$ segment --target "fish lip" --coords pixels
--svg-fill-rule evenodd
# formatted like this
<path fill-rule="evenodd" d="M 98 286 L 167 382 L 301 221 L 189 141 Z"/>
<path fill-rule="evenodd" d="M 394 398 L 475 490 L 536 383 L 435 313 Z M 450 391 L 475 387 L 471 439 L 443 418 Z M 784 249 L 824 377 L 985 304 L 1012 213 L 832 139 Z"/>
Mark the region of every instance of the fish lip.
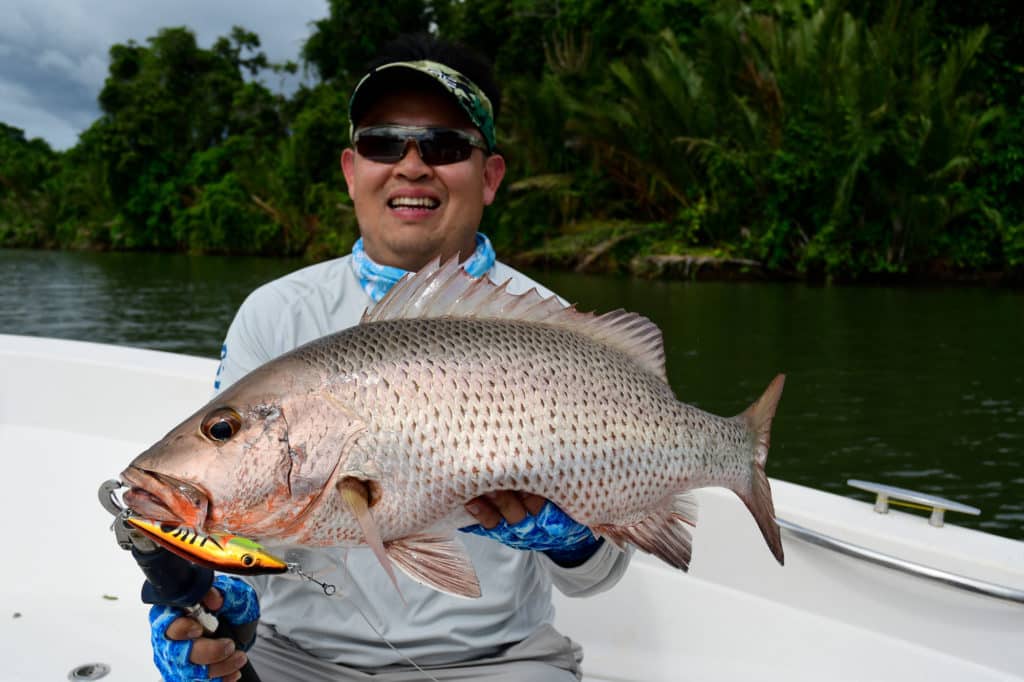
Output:
<path fill-rule="evenodd" d="M 132 466 L 121 473 L 121 478 L 130 488 L 123 496 L 126 505 L 131 511 L 151 520 L 185 524 L 199 528 L 203 528 L 208 515 L 210 495 L 195 485 L 164 474 Z"/>

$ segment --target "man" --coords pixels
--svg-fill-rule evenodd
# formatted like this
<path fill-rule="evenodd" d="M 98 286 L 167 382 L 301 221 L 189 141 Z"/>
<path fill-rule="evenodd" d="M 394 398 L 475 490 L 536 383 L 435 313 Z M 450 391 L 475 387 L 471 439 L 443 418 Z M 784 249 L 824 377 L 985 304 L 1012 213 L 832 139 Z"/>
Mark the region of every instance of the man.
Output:
<path fill-rule="evenodd" d="M 329 598 L 309 582 L 277 577 L 251 578 L 261 612 L 258 639 L 248 654 L 264 682 L 279 680 L 337 680 L 486 679 L 564 682 L 579 678 L 580 648 L 552 628 L 551 585 L 571 596 L 586 596 L 610 588 L 624 573 L 629 556 L 601 541 L 540 497 L 512 491 L 502 491 L 467 502 L 467 509 L 480 523 L 463 539 L 479 577 L 483 596 L 474 600 L 457 599 L 399 576 L 400 596 L 368 549 L 303 551 L 303 570 L 338 586 L 344 598 Z M 216 384 L 220 390 L 263 363 L 303 343 L 354 324 L 407 271 L 417 270 L 432 260 L 460 255 L 469 274 L 510 282 L 514 294 L 536 287 L 544 296 L 551 293 L 497 260 L 489 242 L 477 229 L 485 206 L 491 204 L 505 173 L 504 159 L 495 152 L 494 119 L 500 103 L 487 63 L 462 49 L 421 36 L 393 43 L 355 89 L 349 104 L 353 147 L 342 151 L 341 164 L 362 235 L 350 255 L 303 269 L 255 290 L 240 308 L 228 331 Z M 151 612 L 155 661 L 168 681 L 221 676 L 234 681 L 247 656 L 229 642 L 200 636 L 198 624 L 174 610 L 157 607 Z M 247 584 L 221 576 L 205 602 L 236 624 L 255 618 L 255 599 Z"/>

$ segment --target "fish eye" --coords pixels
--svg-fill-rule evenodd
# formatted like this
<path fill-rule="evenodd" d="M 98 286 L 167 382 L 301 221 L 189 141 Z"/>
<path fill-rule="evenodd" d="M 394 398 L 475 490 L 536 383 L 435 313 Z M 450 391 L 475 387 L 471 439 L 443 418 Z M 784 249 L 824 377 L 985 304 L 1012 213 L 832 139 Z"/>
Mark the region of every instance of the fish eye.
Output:
<path fill-rule="evenodd" d="M 206 415 L 201 424 L 200 429 L 203 436 L 214 442 L 225 442 L 229 440 L 241 429 L 242 423 L 241 417 L 233 408 L 218 408 Z"/>
<path fill-rule="evenodd" d="M 254 562 L 254 558 L 249 554 L 244 554 L 241 559 L 243 565 L 247 566 L 252 566 Z"/>

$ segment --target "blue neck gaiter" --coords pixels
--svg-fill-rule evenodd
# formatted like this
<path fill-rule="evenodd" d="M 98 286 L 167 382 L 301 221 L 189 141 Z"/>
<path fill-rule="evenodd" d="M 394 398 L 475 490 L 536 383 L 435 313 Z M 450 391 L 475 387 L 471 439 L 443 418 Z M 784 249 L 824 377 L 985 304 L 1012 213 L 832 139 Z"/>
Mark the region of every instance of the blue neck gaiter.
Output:
<path fill-rule="evenodd" d="M 362 287 L 374 302 L 380 301 L 387 293 L 408 271 L 392 266 L 381 265 L 373 261 L 365 252 L 362 237 L 356 241 L 352 249 L 352 262 Z M 491 270 L 496 260 L 496 255 L 489 239 L 479 231 L 475 236 L 476 240 L 476 250 L 462 265 L 466 272 L 474 277 L 481 277 Z"/>

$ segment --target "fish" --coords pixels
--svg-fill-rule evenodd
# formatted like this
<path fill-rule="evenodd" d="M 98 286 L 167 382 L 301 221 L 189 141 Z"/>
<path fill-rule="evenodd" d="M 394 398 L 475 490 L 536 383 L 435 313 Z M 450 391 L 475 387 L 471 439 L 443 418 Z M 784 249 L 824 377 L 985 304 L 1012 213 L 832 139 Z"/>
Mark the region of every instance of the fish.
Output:
<path fill-rule="evenodd" d="M 142 518 L 129 513 L 124 520 L 161 546 L 193 563 L 226 573 L 241 575 L 258 575 L 286 573 L 290 566 L 283 560 L 273 555 L 258 543 L 244 537 L 226 533 L 205 534 L 192 527 Z"/>
<path fill-rule="evenodd" d="M 466 501 L 493 491 L 514 490 L 540 495 L 620 550 L 632 545 L 685 572 L 690 564 L 697 505 L 693 490 L 713 485 L 731 489 L 748 508 L 774 557 L 782 565 L 784 554 L 765 468 L 773 420 L 786 375 L 778 374 L 754 403 L 734 417 L 720 417 L 678 400 L 667 380 L 662 332 L 650 319 L 621 309 L 599 315 L 582 311 L 532 290 L 516 295 L 487 278 L 472 278 L 454 260 L 433 262 L 404 278 L 354 326 L 307 343 L 260 366 L 226 389 L 134 459 L 122 473 L 126 505 L 145 518 L 248 537 L 271 546 L 342 547 L 369 545 L 395 585 L 395 567 L 422 584 L 462 597 L 479 597 L 479 581 L 455 530 L 476 522 L 464 509 Z"/>

